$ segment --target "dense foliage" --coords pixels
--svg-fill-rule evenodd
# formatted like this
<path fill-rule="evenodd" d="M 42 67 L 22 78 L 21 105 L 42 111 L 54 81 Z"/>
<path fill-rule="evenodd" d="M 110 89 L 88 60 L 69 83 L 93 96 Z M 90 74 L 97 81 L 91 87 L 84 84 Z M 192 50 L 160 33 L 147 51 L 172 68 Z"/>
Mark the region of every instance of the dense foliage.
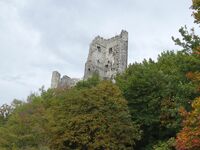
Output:
<path fill-rule="evenodd" d="M 200 0 L 192 0 L 193 2 L 192 9 L 194 10 L 193 15 L 195 19 L 196 24 L 197 23 L 200 23 Z"/>
<path fill-rule="evenodd" d="M 128 112 L 127 102 L 123 99 L 120 91 L 117 87 L 109 82 L 102 82 L 95 87 L 88 89 L 80 90 L 74 89 L 70 90 L 64 94 L 59 94 L 54 97 L 53 108 L 50 112 L 52 114 L 50 120 L 51 122 L 49 123 L 50 127 L 51 137 L 52 137 L 50 146 L 54 149 L 132 149 L 135 140 L 138 140 L 140 137 L 140 133 L 136 125 L 132 123 L 130 116 Z"/>
<path fill-rule="evenodd" d="M 173 53 L 175 52 L 166 52 L 160 55 L 157 62 L 151 60 L 145 61 L 140 64 L 136 63 L 129 66 L 125 73 L 117 77 L 117 84 L 123 92 L 124 97 L 128 100 L 129 109 L 132 115 L 132 119 L 141 125 L 141 129 L 143 130 L 143 135 L 141 143 L 137 143 L 140 148 L 144 145 L 146 150 L 148 146 L 152 147 L 151 144 L 154 144 L 160 140 L 165 140 L 171 137 L 175 137 L 176 133 L 180 130 L 181 126 L 181 117 L 179 114 L 179 108 L 182 106 L 190 110 L 190 105 L 187 105 L 199 94 L 196 89 L 197 85 L 187 78 L 186 74 L 188 71 L 197 69 L 200 65 L 200 60 L 190 55 L 183 52 Z"/>
<path fill-rule="evenodd" d="M 192 110 L 189 112 L 186 111 L 185 108 L 181 108 L 180 110 L 180 114 L 182 115 L 184 119 L 182 123 L 183 127 L 183 129 L 177 134 L 176 145 L 176 149 L 179 150 L 199 150 L 200 148 L 200 97 L 197 97 L 192 103 Z M 196 90 L 199 92 L 200 92 L 200 74 L 199 69 L 187 73 L 187 76 L 190 80 L 198 85 Z M 191 51 L 192 55 L 197 58 L 199 59 L 200 57 L 200 49 L 198 44 L 197 46 L 192 48 Z"/>
<path fill-rule="evenodd" d="M 105 81 L 98 83 L 98 81 L 94 82 L 98 85 L 89 82 L 96 79 L 90 79 L 88 84 L 85 80 L 86 88 L 81 85 L 71 89 L 64 89 L 48 90 L 47 92 L 43 92 L 41 96 L 36 96 L 29 102 L 16 107 L 6 122 L 0 129 L 0 149 L 10 150 L 15 149 L 25 150 L 30 149 L 57 149 L 59 150 L 74 149 L 131 149 L 135 143 L 135 141 L 140 139 L 140 131 L 138 126 L 132 122 L 128 109 L 126 100 L 123 99 L 121 92 L 117 86 Z M 90 88 L 87 88 L 90 83 Z"/>
<path fill-rule="evenodd" d="M 191 112 L 187 112 L 183 109 L 182 108 L 181 113 L 184 117 L 185 118 L 183 122 L 183 128 L 177 136 L 177 144 L 176 146 L 177 150 L 199 150 L 200 148 L 200 98 L 197 98 L 192 104 L 193 109 L 192 110 Z"/>

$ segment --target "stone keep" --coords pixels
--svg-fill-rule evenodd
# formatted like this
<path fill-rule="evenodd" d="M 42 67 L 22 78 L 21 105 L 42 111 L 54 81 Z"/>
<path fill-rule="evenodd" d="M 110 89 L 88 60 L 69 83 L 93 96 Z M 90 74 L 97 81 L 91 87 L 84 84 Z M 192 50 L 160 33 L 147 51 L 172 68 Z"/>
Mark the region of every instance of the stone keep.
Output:
<path fill-rule="evenodd" d="M 89 53 L 87 61 L 85 65 L 84 81 L 85 80 L 89 78 L 94 74 L 99 74 L 100 78 L 105 80 L 109 79 L 113 80 L 116 75 L 116 74 L 124 72 L 124 71 L 127 67 L 128 53 L 128 32 L 123 30 L 122 30 L 120 34 L 116 36 L 109 39 L 105 39 L 99 36 L 98 36 L 94 39 L 90 45 Z"/>

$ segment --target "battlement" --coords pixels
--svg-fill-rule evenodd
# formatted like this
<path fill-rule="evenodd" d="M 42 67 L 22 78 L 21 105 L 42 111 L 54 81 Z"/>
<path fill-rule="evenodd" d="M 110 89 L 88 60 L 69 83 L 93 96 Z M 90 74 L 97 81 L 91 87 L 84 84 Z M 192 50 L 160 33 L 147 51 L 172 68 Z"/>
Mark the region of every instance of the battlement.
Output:
<path fill-rule="evenodd" d="M 92 43 L 96 42 L 100 42 L 105 43 L 103 42 L 107 43 L 118 40 L 122 39 L 126 41 L 128 41 L 128 32 L 124 30 L 122 30 L 120 34 L 115 36 L 108 39 L 106 39 L 98 35 L 99 36 L 97 36 L 93 39 Z"/>

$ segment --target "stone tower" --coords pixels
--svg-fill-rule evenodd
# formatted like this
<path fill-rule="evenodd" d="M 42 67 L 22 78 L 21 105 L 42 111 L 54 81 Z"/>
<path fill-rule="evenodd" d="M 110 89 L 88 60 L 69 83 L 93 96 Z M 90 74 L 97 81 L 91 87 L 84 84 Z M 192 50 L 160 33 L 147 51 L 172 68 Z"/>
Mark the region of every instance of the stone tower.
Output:
<path fill-rule="evenodd" d="M 116 36 L 109 39 L 105 39 L 99 36 L 98 36 L 94 39 L 90 45 L 88 58 L 85 67 L 84 79 L 88 79 L 89 78 L 94 74 L 99 74 L 100 78 L 103 79 L 109 79 L 113 80 L 116 75 L 116 74 L 124 72 L 124 71 L 127 67 L 128 53 L 128 32 L 124 30 L 122 30 L 120 34 Z"/>
<path fill-rule="evenodd" d="M 60 85 L 59 84 L 61 76 L 59 72 L 55 71 L 53 71 L 52 75 L 51 84 L 51 88 L 56 88 Z"/>

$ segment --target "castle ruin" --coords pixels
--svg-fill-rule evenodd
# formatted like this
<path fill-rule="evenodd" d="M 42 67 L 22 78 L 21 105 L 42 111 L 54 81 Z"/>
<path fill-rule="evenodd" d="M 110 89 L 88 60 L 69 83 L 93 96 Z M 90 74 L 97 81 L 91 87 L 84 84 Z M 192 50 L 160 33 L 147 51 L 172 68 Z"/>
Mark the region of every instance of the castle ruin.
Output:
<path fill-rule="evenodd" d="M 53 71 L 52 75 L 51 84 L 51 88 L 69 88 L 75 86 L 76 84 L 79 80 L 80 79 L 75 78 L 71 78 L 66 75 L 64 75 L 61 79 L 61 74 L 57 71 Z"/>
<path fill-rule="evenodd" d="M 99 36 L 98 36 L 94 39 L 90 45 L 89 53 L 87 61 L 85 65 L 85 68 L 84 79 L 87 79 L 91 77 L 95 73 L 99 75 L 101 79 L 105 80 L 109 79 L 113 80 L 117 73 L 123 73 L 127 66 L 128 54 L 128 32 L 123 30 L 122 30 L 120 35 L 118 35 L 109 39 L 105 39 Z"/>
<path fill-rule="evenodd" d="M 98 74 L 101 79 L 106 80 L 114 80 L 114 77 L 119 73 L 120 73 L 124 72 L 127 67 L 128 53 L 128 32 L 124 30 L 122 30 L 120 34 L 116 36 L 109 39 L 105 39 L 99 36 L 98 36 L 92 41 L 90 45 L 88 58 L 86 63 L 85 65 L 84 80 L 86 80 L 91 77 L 94 75 L 92 74 Z M 55 71 L 52 73 L 51 88 L 55 88 L 62 87 L 60 88 L 67 87 L 73 87 L 79 80 L 80 79 L 71 78 L 65 75 L 61 78 L 61 76 L 59 72 Z"/>

